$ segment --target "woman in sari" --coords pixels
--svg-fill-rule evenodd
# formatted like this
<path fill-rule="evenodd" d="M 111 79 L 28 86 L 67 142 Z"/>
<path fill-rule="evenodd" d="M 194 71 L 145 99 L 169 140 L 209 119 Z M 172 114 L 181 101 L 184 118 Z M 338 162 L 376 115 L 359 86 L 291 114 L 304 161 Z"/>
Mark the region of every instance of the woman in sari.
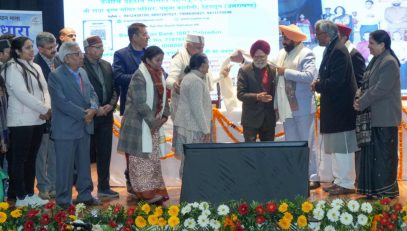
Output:
<path fill-rule="evenodd" d="M 165 80 L 161 66 L 163 61 L 164 53 L 158 46 L 150 46 L 146 50 L 139 68 L 132 77 L 129 87 L 126 103 L 126 108 L 122 120 L 118 146 L 118 150 L 129 154 L 129 172 L 131 184 L 139 200 L 143 200 L 149 203 L 160 203 L 169 199 L 162 176 L 160 161 L 160 153 L 164 152 L 163 147 L 160 147 L 160 141 L 163 137 L 163 130 L 162 126 L 167 120 L 169 113 L 168 102 L 166 96 Z"/>
<path fill-rule="evenodd" d="M 388 197 L 393 198 L 399 195 L 397 179 L 398 153 L 398 126 L 401 121 L 400 65 L 399 60 L 391 48 L 391 39 L 387 32 L 383 30 L 377 30 L 369 34 L 369 48 L 373 58 L 370 62 L 365 72 L 361 89 L 357 93 L 357 98 L 354 103 L 355 110 L 359 111 L 356 122 L 357 126 L 356 131 L 357 133 L 358 143 L 361 148 L 358 182 L 358 192 L 369 197 Z"/>

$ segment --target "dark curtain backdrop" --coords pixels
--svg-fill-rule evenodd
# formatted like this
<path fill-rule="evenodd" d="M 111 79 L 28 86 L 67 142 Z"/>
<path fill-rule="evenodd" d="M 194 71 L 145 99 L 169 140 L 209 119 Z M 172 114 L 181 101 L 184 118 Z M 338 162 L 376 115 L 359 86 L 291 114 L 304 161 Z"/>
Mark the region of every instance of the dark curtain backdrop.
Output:
<path fill-rule="evenodd" d="M 43 21 L 43 30 L 54 34 L 58 39 L 59 35 L 59 30 L 63 28 L 64 26 L 63 4 L 63 0 L 0 0 L 0 10 L 25 10 L 38 11 L 42 11 Z"/>

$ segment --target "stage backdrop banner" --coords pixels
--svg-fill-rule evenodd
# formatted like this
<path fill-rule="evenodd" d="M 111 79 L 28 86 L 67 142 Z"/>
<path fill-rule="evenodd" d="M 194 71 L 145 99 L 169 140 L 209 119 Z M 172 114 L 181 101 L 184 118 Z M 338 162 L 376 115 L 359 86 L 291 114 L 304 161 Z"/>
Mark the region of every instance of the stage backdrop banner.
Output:
<path fill-rule="evenodd" d="M 42 11 L 22 11 L 4 10 L 0 10 L 0 34 L 12 34 L 18 37 L 21 36 L 29 37 L 34 42 L 37 34 L 43 31 Z"/>
<path fill-rule="evenodd" d="M 263 142 L 259 143 L 210 144 L 190 144 L 184 145 L 185 151 L 185 159 L 180 202 L 206 201 L 217 204 L 225 201 L 234 200 L 239 200 L 265 202 L 272 200 L 278 200 L 287 199 L 292 200 L 299 196 L 307 198 L 309 194 L 308 185 L 308 173 L 309 151 L 307 142 Z"/>

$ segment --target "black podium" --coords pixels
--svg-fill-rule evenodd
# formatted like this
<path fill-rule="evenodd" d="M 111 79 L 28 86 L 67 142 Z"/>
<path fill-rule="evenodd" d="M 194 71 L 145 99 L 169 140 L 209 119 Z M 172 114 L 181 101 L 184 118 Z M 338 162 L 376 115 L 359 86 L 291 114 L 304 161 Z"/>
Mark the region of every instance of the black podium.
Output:
<path fill-rule="evenodd" d="M 184 145 L 185 157 L 180 201 L 184 202 L 207 201 L 216 204 L 231 200 L 237 200 L 242 199 L 248 201 L 266 202 L 270 200 L 293 199 L 297 196 L 301 196 L 307 198 L 309 194 L 308 183 L 308 174 L 309 152 L 307 142 L 271 142 L 249 143 L 217 144 L 190 144 Z"/>

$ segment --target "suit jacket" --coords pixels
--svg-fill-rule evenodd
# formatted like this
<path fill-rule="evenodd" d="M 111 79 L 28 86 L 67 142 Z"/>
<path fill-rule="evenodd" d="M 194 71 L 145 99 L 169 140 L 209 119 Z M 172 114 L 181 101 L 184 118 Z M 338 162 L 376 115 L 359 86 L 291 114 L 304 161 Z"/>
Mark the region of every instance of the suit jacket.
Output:
<path fill-rule="evenodd" d="M 117 150 L 131 154 L 143 155 L 142 152 L 142 121 L 145 120 L 150 129 L 157 128 L 157 120 L 154 118 L 157 111 L 158 94 L 154 86 L 154 95 L 153 106 L 151 110 L 146 101 L 147 99 L 146 82 L 145 78 L 140 70 L 137 70 L 130 83 L 126 108 L 121 123 L 120 135 Z M 165 103 L 165 107 L 163 113 L 163 117 L 169 117 L 169 110 L 168 99 Z"/>
<path fill-rule="evenodd" d="M 68 69 L 67 65 L 60 65 L 55 71 L 50 73 L 48 83 L 51 100 L 52 119 L 51 123 L 52 127 L 52 138 L 65 140 L 72 139 L 78 139 L 86 135 L 93 133 L 93 121 L 87 125 L 84 120 L 85 110 L 91 108 L 91 105 L 97 105 L 98 100 L 95 92 L 87 76 L 86 71 L 82 68 L 79 69 L 83 84 L 83 91 L 81 92 L 80 87 L 76 81 L 74 76 Z"/>
<path fill-rule="evenodd" d="M 269 128 L 275 127 L 276 121 L 274 109 L 274 101 L 276 82 L 276 69 L 267 64 L 267 68 L 269 69 L 270 86 L 270 90 L 269 94 L 273 96 L 273 100 L 271 102 L 265 103 L 257 101 L 257 94 L 263 91 L 262 81 L 261 70 L 257 68 L 251 63 L 241 67 L 238 74 L 237 91 L 237 98 L 244 103 L 242 103 L 242 111 L 241 124 L 246 127 L 254 128 L 258 128 L 262 127 Z M 272 115 L 271 120 L 264 121 L 266 114 Z"/>
<path fill-rule="evenodd" d="M 353 67 L 354 73 L 356 80 L 358 89 L 361 86 L 363 80 L 363 76 L 366 68 L 365 61 L 364 57 L 361 54 L 357 49 L 353 48 L 350 53 L 351 58 Z"/>
<path fill-rule="evenodd" d="M 91 83 L 97 95 L 99 100 L 98 104 L 101 106 L 109 104 L 115 108 L 118 98 L 117 92 L 115 90 L 113 74 L 112 68 L 110 63 L 106 61 L 101 59 L 98 64 L 103 74 L 104 81 L 102 83 L 97 75 L 89 59 L 85 56 L 84 60 L 84 64 L 83 68 L 84 68 L 88 75 L 89 80 Z M 95 123 L 112 123 L 113 115 L 113 109 L 107 116 L 95 117 Z M 105 86 L 107 98 L 103 100 L 103 88 L 102 84 Z"/>
<path fill-rule="evenodd" d="M 119 50 L 114 53 L 113 70 L 117 94 L 120 95 L 120 114 L 123 115 L 125 108 L 126 98 L 129 85 L 133 75 L 138 68 L 142 60 L 140 59 L 143 57 L 138 57 L 135 55 L 135 51 L 129 43 L 128 47 L 123 48 Z"/>
<path fill-rule="evenodd" d="M 36 54 L 33 61 L 38 64 L 41 68 L 43 72 L 45 78 L 48 83 L 48 78 L 49 74 L 51 71 L 48 65 L 41 55 L 38 52 L 37 56 Z M 55 68 L 56 68 L 62 64 L 62 63 L 58 57 L 59 56 L 55 56 L 54 60 L 54 64 Z"/>
<path fill-rule="evenodd" d="M 401 121 L 401 103 L 400 80 L 400 71 L 399 66 L 395 58 L 391 55 L 389 50 L 385 50 L 382 54 L 377 57 L 372 66 L 370 63 L 366 72 L 365 81 L 369 81 L 369 87 L 359 99 L 361 110 L 371 107 L 371 126 L 376 127 L 387 127 L 398 126 Z"/>
<path fill-rule="evenodd" d="M 320 107 L 321 112 L 320 117 L 320 133 L 334 133 L 354 130 L 355 126 L 356 114 L 353 108 L 353 103 L 357 86 L 354 74 L 350 55 L 346 47 L 336 38 L 326 47 L 324 56 L 319 69 L 319 82 L 316 83 L 315 90 L 321 94 Z"/>

